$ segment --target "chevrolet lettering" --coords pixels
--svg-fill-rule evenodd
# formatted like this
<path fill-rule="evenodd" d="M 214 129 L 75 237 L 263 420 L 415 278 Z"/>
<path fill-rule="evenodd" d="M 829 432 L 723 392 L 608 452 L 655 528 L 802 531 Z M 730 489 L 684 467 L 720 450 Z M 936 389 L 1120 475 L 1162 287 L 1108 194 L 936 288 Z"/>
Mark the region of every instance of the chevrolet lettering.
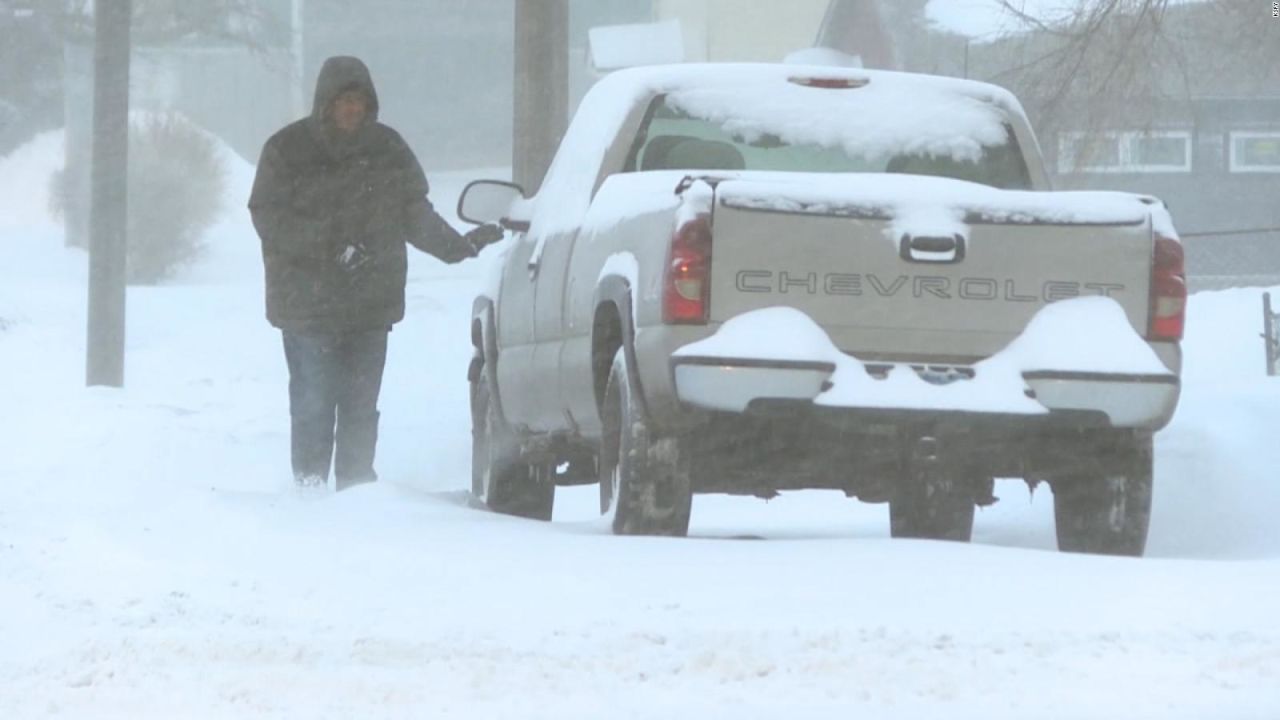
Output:
<path fill-rule="evenodd" d="M 1021 302 L 1050 302 L 1092 295 L 1114 297 L 1127 290 L 1124 284 L 1052 280 L 1045 281 L 1033 287 L 1023 288 L 1013 279 L 963 277 L 957 280 L 940 276 L 900 275 L 890 278 L 882 278 L 874 274 L 844 273 L 798 273 L 763 270 L 742 270 L 737 273 L 735 287 L 740 293 L 795 294 L 891 298 L 901 293 L 909 293 L 916 298 L 927 298 Z"/>

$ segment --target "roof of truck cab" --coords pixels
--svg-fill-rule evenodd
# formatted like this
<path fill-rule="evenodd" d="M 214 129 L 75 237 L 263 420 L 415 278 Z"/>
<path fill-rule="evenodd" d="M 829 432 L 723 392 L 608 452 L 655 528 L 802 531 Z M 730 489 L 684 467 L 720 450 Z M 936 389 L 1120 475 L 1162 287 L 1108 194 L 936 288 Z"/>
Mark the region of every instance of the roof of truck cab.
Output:
<path fill-rule="evenodd" d="M 918 74 L 806 65 L 709 63 L 654 66 L 622 70 L 600 79 L 583 98 L 534 203 L 532 225 L 537 234 L 575 227 L 586 212 L 597 177 L 594 171 L 630 115 L 655 97 L 664 95 L 667 104 L 688 114 L 713 121 L 727 131 L 747 139 L 775 136 L 790 143 L 856 147 L 863 153 L 910 152 L 975 159 L 983 148 L 1007 141 L 1006 118 L 1015 117 L 1025 126 L 1025 115 L 1011 92 L 987 83 Z M 810 87 L 805 84 L 814 80 L 843 87 Z"/>
<path fill-rule="evenodd" d="M 638 67 L 617 71 L 601 79 L 597 86 L 629 87 L 648 93 L 665 93 L 688 88 L 714 86 L 740 86 L 747 84 L 789 83 L 796 79 L 833 79 L 865 82 L 867 86 L 891 85 L 895 87 L 961 95 L 995 104 L 1004 108 L 1021 111 L 1020 104 L 1011 92 L 997 85 L 980 81 L 928 74 L 829 66 L 761 63 L 686 63 L 680 64 Z"/>

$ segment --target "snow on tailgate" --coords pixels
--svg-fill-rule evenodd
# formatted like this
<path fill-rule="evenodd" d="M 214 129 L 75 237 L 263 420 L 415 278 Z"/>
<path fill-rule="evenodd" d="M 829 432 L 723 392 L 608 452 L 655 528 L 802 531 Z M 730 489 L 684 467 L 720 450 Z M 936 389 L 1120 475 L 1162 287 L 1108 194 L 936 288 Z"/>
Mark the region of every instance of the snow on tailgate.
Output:
<path fill-rule="evenodd" d="M 1086 224 L 1135 224 L 1143 222 L 1152 214 L 1155 199 L 1123 192 L 1093 191 L 1046 192 L 1007 190 L 950 178 L 889 174 L 756 173 L 739 175 L 736 182 L 720 183 L 717 194 L 723 205 L 740 208 L 829 215 L 874 216 L 889 219 L 944 210 L 956 222 Z"/>
<path fill-rule="evenodd" d="M 974 366 L 974 378 L 941 386 L 922 379 L 909 366 L 897 365 L 881 380 L 872 376 L 861 361 L 840 351 L 817 323 L 803 312 L 790 307 L 776 307 L 745 313 L 725 323 L 712 337 L 684 346 L 672 354 L 677 358 L 718 358 L 731 365 L 734 360 L 761 360 L 785 362 L 826 362 L 836 366 L 828 388 L 814 399 L 814 404 L 831 407 L 893 408 L 1039 415 L 1048 412 L 1044 406 L 1027 396 L 1023 373 L 1046 370 L 1127 375 L 1167 375 L 1169 371 L 1146 343 L 1133 331 L 1122 308 L 1110 298 L 1092 297 L 1060 301 L 1042 308 L 1020 336 L 999 352 Z"/>

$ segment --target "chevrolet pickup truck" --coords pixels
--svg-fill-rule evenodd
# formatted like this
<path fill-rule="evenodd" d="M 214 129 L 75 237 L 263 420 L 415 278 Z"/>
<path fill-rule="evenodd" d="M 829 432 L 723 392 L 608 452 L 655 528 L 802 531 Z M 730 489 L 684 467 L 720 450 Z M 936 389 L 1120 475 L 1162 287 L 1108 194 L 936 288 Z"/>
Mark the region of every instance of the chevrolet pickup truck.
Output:
<path fill-rule="evenodd" d="M 1182 247 L 1161 201 L 1125 192 L 1052 192 L 1037 141 L 1017 100 L 1002 88 L 970 81 L 901 73 L 779 65 L 687 65 L 623 71 L 602 80 L 584 98 L 536 197 L 509 182 L 477 180 L 459 199 L 459 216 L 470 223 L 500 222 L 514 234 L 488 289 L 475 300 L 472 325 L 473 492 L 494 511 L 550 520 L 556 486 L 600 483 L 601 507 L 616 534 L 687 535 L 694 493 L 727 493 L 768 497 L 795 489 L 836 489 L 862 501 L 888 503 L 891 536 L 969 541 L 976 507 L 996 503 L 995 480 L 1011 478 L 1051 487 L 1060 550 L 1140 556 L 1145 546 L 1153 489 L 1152 439 L 1177 408 L 1186 291 Z"/>

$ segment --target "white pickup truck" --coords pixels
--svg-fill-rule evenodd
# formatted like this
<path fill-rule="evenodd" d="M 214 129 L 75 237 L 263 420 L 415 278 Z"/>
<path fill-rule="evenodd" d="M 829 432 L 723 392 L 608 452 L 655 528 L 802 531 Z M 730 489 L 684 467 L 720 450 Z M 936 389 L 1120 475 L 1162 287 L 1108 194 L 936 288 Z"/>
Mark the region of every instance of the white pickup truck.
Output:
<path fill-rule="evenodd" d="M 789 489 L 834 488 L 863 501 L 889 503 L 892 536 L 969 540 L 976 506 L 993 503 L 996 477 L 1048 483 L 1053 490 L 1059 548 L 1070 551 L 1141 555 L 1152 505 L 1152 434 L 1168 423 L 1177 405 L 1186 292 L 1182 248 L 1164 205 L 1154 198 L 1124 193 L 1051 192 L 1037 143 L 1016 98 L 1000 88 L 976 82 L 899 73 L 773 65 L 690 65 L 622 71 L 601 81 L 585 97 L 536 198 L 510 183 L 478 180 L 459 200 L 459 215 L 468 222 L 501 222 L 515 233 L 491 288 L 475 301 L 471 333 L 475 493 L 494 510 L 549 520 L 556 485 L 601 483 L 601 506 L 616 533 L 684 535 L 694 492 L 771 496 Z"/>

